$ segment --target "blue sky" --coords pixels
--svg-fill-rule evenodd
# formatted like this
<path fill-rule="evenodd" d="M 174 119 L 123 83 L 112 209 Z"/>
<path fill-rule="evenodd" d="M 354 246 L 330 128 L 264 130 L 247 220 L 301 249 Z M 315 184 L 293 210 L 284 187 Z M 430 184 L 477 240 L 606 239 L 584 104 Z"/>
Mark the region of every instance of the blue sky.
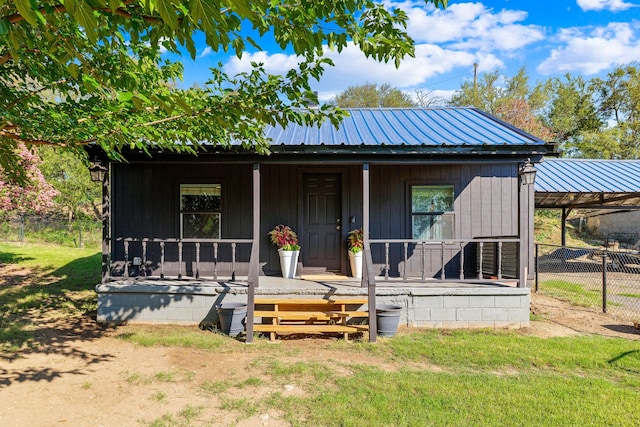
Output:
<path fill-rule="evenodd" d="M 640 0 L 486 0 L 471 2 L 450 0 L 448 8 L 441 11 L 421 1 L 386 1 L 388 7 L 399 7 L 407 12 L 410 18 L 408 31 L 416 43 L 416 58 L 406 58 L 398 70 L 392 64 L 380 64 L 366 58 L 352 45 L 340 53 L 327 51 L 337 66 L 327 70 L 321 81 L 313 85 L 321 100 L 328 100 L 348 87 L 364 83 L 388 83 L 412 94 L 417 90 L 422 90 L 448 99 L 464 80 L 473 78 L 473 63 L 478 63 L 479 73 L 497 70 L 506 75 L 512 75 L 525 65 L 533 82 L 568 73 L 588 78 L 603 75 L 617 66 L 640 60 Z M 263 62 L 270 73 L 283 73 L 298 62 L 295 56 L 266 44 L 263 52 L 247 52 L 240 61 L 234 56 L 213 54 L 201 40 L 197 43 L 199 55 L 195 61 L 182 57 L 185 67 L 184 87 L 206 82 L 209 68 L 221 62 L 227 72 L 233 74 L 247 70 L 251 61 Z"/>

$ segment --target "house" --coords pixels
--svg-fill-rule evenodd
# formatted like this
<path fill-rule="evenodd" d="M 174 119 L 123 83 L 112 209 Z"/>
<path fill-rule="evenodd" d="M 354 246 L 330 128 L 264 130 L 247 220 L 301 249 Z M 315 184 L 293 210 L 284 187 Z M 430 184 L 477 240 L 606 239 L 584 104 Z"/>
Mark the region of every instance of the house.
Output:
<path fill-rule="evenodd" d="M 482 326 L 519 325 L 528 324 L 529 283 L 533 273 L 533 164 L 554 150 L 551 145 L 474 108 L 400 109 L 353 109 L 337 130 L 328 122 L 319 127 L 288 126 L 267 128 L 272 154 L 265 157 L 246 150 L 213 148 L 197 156 L 162 152 L 124 153 L 127 163 L 110 162 L 104 184 L 105 205 L 103 255 L 103 283 L 97 286 L 99 298 L 98 320 L 110 322 L 139 321 L 198 323 L 215 317 L 214 304 L 235 299 L 247 301 L 247 292 L 290 294 L 295 286 L 301 293 L 372 293 L 381 301 L 395 301 L 404 305 L 403 321 L 413 325 L 440 326 Z M 277 279 L 280 269 L 277 249 L 269 242 L 268 233 L 277 224 L 289 225 L 298 233 L 301 247 L 298 269 L 300 277 L 292 280 Z M 346 241 L 349 231 L 358 228 L 365 231 L 366 273 L 362 285 L 343 279 L 349 272 Z M 98 151 L 90 148 L 90 157 L 107 161 Z M 449 301 L 447 295 L 460 297 L 458 302 Z M 468 302 L 475 295 L 479 305 Z M 462 306 L 447 310 L 451 304 Z"/>

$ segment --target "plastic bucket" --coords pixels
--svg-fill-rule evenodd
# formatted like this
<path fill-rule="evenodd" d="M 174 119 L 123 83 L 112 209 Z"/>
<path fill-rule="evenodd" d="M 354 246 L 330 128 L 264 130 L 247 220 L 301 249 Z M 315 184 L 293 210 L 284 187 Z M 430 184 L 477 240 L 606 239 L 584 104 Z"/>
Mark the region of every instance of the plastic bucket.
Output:
<path fill-rule="evenodd" d="M 243 303 L 225 303 L 220 305 L 217 309 L 218 316 L 222 332 L 230 336 L 237 337 L 245 328 L 245 321 L 247 310 L 247 305 Z"/>
<path fill-rule="evenodd" d="M 378 305 L 376 309 L 377 331 L 378 335 L 385 337 L 391 337 L 395 335 L 397 331 L 402 310 L 402 307 L 398 305 Z"/>

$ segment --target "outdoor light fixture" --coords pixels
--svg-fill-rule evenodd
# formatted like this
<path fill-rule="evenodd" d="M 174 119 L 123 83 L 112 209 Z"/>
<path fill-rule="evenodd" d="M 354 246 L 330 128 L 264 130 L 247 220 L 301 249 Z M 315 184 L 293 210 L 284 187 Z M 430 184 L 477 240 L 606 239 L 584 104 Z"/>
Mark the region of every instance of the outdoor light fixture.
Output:
<path fill-rule="evenodd" d="M 91 179 L 94 182 L 103 182 L 105 178 L 108 169 L 99 161 L 94 161 L 89 168 Z"/>
<path fill-rule="evenodd" d="M 518 172 L 521 178 L 522 185 L 533 185 L 535 181 L 535 177 L 537 171 L 529 159 L 523 164 L 521 166 Z"/>

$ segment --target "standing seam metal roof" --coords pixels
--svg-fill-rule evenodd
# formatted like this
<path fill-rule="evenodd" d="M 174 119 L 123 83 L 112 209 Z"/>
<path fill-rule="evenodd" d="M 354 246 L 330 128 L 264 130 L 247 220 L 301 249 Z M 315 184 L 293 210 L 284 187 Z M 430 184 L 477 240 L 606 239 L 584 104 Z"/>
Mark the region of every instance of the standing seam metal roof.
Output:
<path fill-rule="evenodd" d="M 547 159 L 536 166 L 538 173 L 536 177 L 535 188 L 536 192 L 611 193 L 628 193 L 640 191 L 640 160 L 622 160 L 578 159 Z"/>
<path fill-rule="evenodd" d="M 318 128 L 291 124 L 284 128 L 280 126 L 271 126 L 266 129 L 266 136 L 271 139 L 271 145 L 298 146 L 302 145 L 309 146 L 323 145 L 328 146 L 379 146 L 383 145 L 396 146 L 476 146 L 480 145 L 499 146 L 546 145 L 544 141 L 509 125 L 492 116 L 474 108 L 363 108 L 361 109 L 346 109 L 349 113 L 337 130 L 330 122 L 326 121 Z"/>

